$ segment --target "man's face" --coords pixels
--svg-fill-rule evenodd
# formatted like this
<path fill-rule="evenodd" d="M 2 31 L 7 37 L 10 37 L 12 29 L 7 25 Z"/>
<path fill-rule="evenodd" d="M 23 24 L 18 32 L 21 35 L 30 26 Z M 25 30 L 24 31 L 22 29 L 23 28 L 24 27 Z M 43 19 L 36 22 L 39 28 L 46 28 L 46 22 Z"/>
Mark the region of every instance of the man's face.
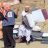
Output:
<path fill-rule="evenodd" d="M 27 6 L 25 9 L 25 12 L 29 12 L 29 8 Z"/>

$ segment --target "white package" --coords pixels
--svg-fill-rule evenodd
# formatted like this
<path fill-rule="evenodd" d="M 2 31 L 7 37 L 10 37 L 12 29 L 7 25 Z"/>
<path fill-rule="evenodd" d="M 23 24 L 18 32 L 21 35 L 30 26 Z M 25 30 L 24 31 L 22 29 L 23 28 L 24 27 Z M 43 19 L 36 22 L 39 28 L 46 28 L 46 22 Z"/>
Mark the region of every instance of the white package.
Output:
<path fill-rule="evenodd" d="M 13 30 L 13 33 L 18 33 L 18 31 L 17 30 Z"/>
<path fill-rule="evenodd" d="M 44 37 L 48 37 L 48 33 L 43 33 L 42 37 L 43 36 Z"/>
<path fill-rule="evenodd" d="M 44 22 L 45 20 L 45 18 L 44 17 L 41 9 L 37 9 L 39 10 L 32 11 L 32 15 L 35 21 L 38 22 Z"/>
<path fill-rule="evenodd" d="M 26 16 L 30 27 L 34 27 L 35 26 L 35 22 L 33 17 L 32 14 L 30 14 L 26 15 Z"/>
<path fill-rule="evenodd" d="M 35 31 L 41 31 L 41 28 L 38 26 L 34 26 L 32 30 Z"/>

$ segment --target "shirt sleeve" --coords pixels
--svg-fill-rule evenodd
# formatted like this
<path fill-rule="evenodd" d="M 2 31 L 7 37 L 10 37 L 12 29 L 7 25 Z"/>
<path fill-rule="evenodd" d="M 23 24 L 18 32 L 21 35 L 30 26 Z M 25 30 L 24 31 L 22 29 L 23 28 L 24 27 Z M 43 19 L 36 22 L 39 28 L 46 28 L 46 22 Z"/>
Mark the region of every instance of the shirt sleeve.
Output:
<path fill-rule="evenodd" d="M 16 15 L 14 11 L 14 17 L 17 18 L 17 13 Z"/>
<path fill-rule="evenodd" d="M 25 16 L 27 13 L 24 11 L 22 11 L 21 16 Z"/>

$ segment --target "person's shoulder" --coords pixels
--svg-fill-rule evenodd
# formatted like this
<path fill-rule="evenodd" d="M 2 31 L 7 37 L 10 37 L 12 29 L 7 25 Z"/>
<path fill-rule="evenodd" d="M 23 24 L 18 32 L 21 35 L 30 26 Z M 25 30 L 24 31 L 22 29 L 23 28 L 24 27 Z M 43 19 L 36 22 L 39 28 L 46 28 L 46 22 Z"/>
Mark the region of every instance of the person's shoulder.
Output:
<path fill-rule="evenodd" d="M 24 16 L 26 15 L 26 12 L 24 11 L 22 11 L 21 15 Z"/>
<path fill-rule="evenodd" d="M 12 10 L 10 10 L 10 12 L 15 12 Z"/>
<path fill-rule="evenodd" d="M 22 12 L 23 13 L 25 13 L 24 9 Z"/>
<path fill-rule="evenodd" d="M 11 12 L 10 13 L 14 14 L 15 12 L 12 10 L 11 10 L 7 13 Z"/>

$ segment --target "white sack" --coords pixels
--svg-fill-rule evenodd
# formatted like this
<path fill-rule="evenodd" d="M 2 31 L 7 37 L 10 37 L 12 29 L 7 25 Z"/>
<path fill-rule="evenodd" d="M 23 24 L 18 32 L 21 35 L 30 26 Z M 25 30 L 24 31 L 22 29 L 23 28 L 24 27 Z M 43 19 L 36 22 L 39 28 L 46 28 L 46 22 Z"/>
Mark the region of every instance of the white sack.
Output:
<path fill-rule="evenodd" d="M 34 27 L 35 26 L 35 22 L 33 17 L 32 14 L 30 14 L 26 15 L 26 16 L 30 27 Z"/>
<path fill-rule="evenodd" d="M 43 33 L 42 37 L 43 36 L 44 37 L 48 37 L 48 33 Z"/>
<path fill-rule="evenodd" d="M 41 31 L 41 28 L 38 26 L 34 26 L 32 30 L 35 31 Z"/>
<path fill-rule="evenodd" d="M 45 18 L 44 17 L 41 9 L 37 9 L 39 10 L 32 11 L 32 15 L 35 21 L 38 22 L 44 22 L 45 20 Z"/>

